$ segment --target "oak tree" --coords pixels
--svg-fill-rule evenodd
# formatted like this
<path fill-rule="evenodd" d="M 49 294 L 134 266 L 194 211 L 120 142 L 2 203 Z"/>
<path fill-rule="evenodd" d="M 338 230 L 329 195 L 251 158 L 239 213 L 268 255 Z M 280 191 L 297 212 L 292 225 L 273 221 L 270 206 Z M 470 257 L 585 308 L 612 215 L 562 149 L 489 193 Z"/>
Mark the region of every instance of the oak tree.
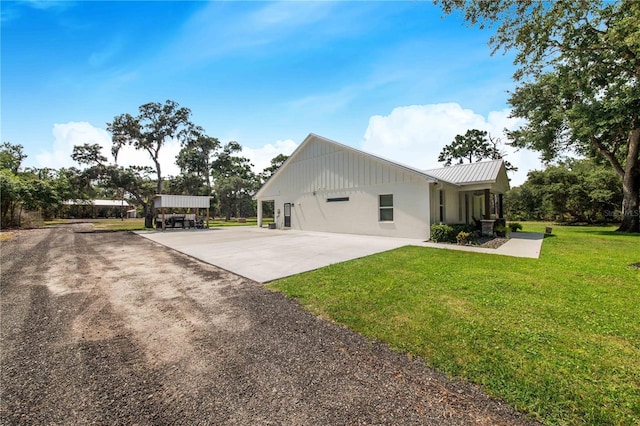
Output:
<path fill-rule="evenodd" d="M 111 123 L 107 123 L 107 129 L 112 135 L 112 153 L 116 161 L 119 152 L 123 146 L 130 145 L 136 149 L 146 151 L 154 163 L 157 180 L 156 189 L 158 194 L 162 194 L 162 177 L 160 160 L 159 156 L 161 148 L 169 141 L 173 139 L 185 139 L 191 135 L 195 126 L 189 120 L 191 113 L 190 109 L 181 106 L 175 101 L 167 100 L 164 104 L 153 102 L 144 104 L 139 107 L 139 114 L 135 117 L 127 113 L 115 117 Z"/>
<path fill-rule="evenodd" d="M 530 148 L 541 152 L 543 160 L 552 160 L 567 150 L 594 157 L 605 158 L 622 180 L 622 221 L 619 231 L 640 233 L 640 2 L 633 0 L 608 1 L 598 0 L 544 2 L 537 0 L 502 0 L 488 1 L 436 0 L 447 14 L 460 10 L 469 24 L 496 29 L 489 41 L 494 53 L 499 50 L 516 52 L 514 64 L 519 67 L 513 76 L 518 85 L 508 101 L 513 107 L 512 116 L 525 118 L 525 124 L 508 134 L 513 146 Z"/>

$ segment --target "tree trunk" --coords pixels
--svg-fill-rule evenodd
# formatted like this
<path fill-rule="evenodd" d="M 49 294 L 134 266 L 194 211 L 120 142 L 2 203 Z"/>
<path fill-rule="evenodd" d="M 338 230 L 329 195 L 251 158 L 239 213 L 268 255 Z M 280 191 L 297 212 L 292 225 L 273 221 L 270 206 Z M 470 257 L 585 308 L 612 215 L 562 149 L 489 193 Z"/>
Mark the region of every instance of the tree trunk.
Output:
<path fill-rule="evenodd" d="M 622 220 L 621 225 L 617 231 L 622 232 L 635 233 L 640 232 L 640 175 L 637 174 L 635 177 L 631 176 L 625 176 L 625 181 L 623 185 Z"/>
<path fill-rule="evenodd" d="M 631 233 L 640 232 L 640 128 L 630 131 L 628 150 L 625 166 L 623 180 L 622 224 L 617 231 Z"/>
<path fill-rule="evenodd" d="M 146 217 L 149 212 L 149 207 L 147 203 L 142 203 L 143 211 L 143 217 L 146 218 Z"/>
<path fill-rule="evenodd" d="M 154 157 L 155 166 L 156 164 L 157 182 L 157 194 L 162 194 L 162 186 L 161 167 L 159 161 L 155 158 Z"/>

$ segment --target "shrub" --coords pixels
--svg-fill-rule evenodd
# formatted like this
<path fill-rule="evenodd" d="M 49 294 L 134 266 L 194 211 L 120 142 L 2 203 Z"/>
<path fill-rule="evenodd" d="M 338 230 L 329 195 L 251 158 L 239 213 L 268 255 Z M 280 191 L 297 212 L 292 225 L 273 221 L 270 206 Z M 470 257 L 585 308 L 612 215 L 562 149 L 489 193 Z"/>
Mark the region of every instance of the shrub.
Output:
<path fill-rule="evenodd" d="M 456 235 L 456 240 L 459 245 L 466 245 L 470 243 L 471 239 L 472 233 L 461 231 Z"/>
<path fill-rule="evenodd" d="M 521 224 L 517 222 L 510 222 L 509 224 L 508 222 L 508 227 L 511 231 L 512 232 L 517 232 L 518 230 L 522 230 L 523 228 Z"/>
<path fill-rule="evenodd" d="M 453 237 L 457 236 L 460 232 L 471 233 L 475 230 L 473 225 L 471 224 L 454 224 L 450 225 L 453 230 Z"/>
<path fill-rule="evenodd" d="M 431 240 L 435 242 L 456 242 L 455 238 L 456 234 L 453 233 L 454 231 L 452 227 L 448 225 L 440 223 L 441 224 L 435 224 L 431 226 Z"/>
<path fill-rule="evenodd" d="M 509 227 L 497 225 L 499 226 L 495 226 L 494 230 L 497 236 L 500 237 L 508 237 L 508 234 L 510 231 Z"/>

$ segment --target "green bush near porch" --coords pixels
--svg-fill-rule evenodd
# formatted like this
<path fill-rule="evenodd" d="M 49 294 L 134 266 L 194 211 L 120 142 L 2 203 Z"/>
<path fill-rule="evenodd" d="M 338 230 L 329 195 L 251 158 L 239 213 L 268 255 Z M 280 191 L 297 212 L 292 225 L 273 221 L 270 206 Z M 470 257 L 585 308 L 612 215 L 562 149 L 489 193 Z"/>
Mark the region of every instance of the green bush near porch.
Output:
<path fill-rule="evenodd" d="M 489 394 L 501 398 L 516 408 L 548 424 L 636 425 L 640 423 L 640 270 L 630 265 L 640 261 L 640 235 L 616 234 L 613 227 L 553 227 L 554 233 L 545 239 L 540 259 L 522 259 L 495 255 L 416 247 L 407 247 L 336 265 L 274 282 L 268 286 L 299 300 L 302 305 L 314 312 L 344 324 L 369 337 L 386 342 L 395 349 L 423 357 L 436 369 L 481 385 Z M 526 222 L 525 231 L 543 232 L 546 224 Z"/>
<path fill-rule="evenodd" d="M 441 242 L 456 243 L 458 234 L 462 232 L 468 233 L 470 234 L 474 232 L 473 225 L 467 224 L 446 224 L 440 223 L 431 225 L 431 240 L 435 242 Z"/>

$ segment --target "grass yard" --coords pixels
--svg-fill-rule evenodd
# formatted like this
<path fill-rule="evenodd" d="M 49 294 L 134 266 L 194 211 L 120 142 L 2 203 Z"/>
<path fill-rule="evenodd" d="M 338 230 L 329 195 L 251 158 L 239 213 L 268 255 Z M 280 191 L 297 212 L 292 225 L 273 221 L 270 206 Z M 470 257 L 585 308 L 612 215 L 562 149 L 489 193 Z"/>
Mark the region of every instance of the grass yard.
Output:
<path fill-rule="evenodd" d="M 257 226 L 257 218 L 246 218 L 246 223 L 242 223 L 238 222 L 235 218 L 230 220 L 228 222 L 221 218 L 214 219 L 209 221 L 209 227 L 230 226 Z M 263 226 L 269 223 L 273 223 L 273 218 L 263 218 Z"/>
<path fill-rule="evenodd" d="M 408 247 L 336 265 L 274 282 L 268 286 L 300 300 L 301 304 L 317 314 L 329 317 L 369 337 L 386 342 L 395 349 L 423 357 L 436 369 L 481 385 L 489 394 L 503 399 L 516 408 L 547 424 L 640 425 L 640 270 L 627 265 L 640 261 L 640 235 L 617 235 L 612 227 L 554 227 L 553 235 L 545 239 L 540 259 L 524 259 L 448 250 Z M 524 222 L 524 230 L 543 232 L 545 224 Z"/>

